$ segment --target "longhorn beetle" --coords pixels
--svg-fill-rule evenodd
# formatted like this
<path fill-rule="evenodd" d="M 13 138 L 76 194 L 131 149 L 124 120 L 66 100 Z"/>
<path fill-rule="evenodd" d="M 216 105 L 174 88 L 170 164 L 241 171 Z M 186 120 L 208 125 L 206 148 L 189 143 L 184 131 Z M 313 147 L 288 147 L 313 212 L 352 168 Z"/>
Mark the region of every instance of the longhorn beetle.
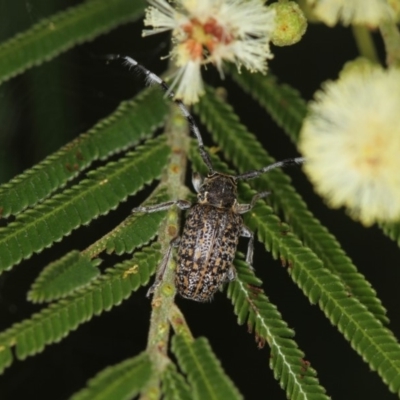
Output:
<path fill-rule="evenodd" d="M 254 178 L 275 168 L 284 167 L 304 163 L 304 158 L 287 159 L 274 163 L 259 170 L 250 171 L 237 175 L 229 175 L 217 172 L 213 168 L 210 157 L 205 149 L 200 132 L 193 117 L 180 99 L 174 99 L 175 94 L 163 80 L 130 57 L 114 55 L 109 59 L 121 59 L 128 66 L 142 72 L 145 76 L 147 83 L 157 83 L 179 107 L 182 113 L 187 120 L 198 142 L 198 148 L 201 156 L 209 171 L 203 181 L 199 174 L 193 174 L 192 180 L 194 188 L 197 193 L 197 203 L 193 205 L 184 200 L 175 200 L 152 206 L 134 208 L 133 212 L 151 213 L 167 209 L 174 205 L 178 206 L 181 210 L 190 209 L 187 216 L 182 235 L 173 239 L 158 269 L 156 280 L 148 293 L 148 297 L 153 292 L 155 287 L 160 284 L 173 247 L 178 247 L 177 267 L 175 274 L 175 283 L 178 293 L 185 298 L 201 302 L 209 301 L 222 284 L 236 279 L 236 272 L 232 264 L 240 235 L 249 238 L 246 259 L 247 264 L 251 267 L 253 258 L 254 234 L 244 224 L 241 215 L 252 209 L 256 201 L 270 194 L 266 190 L 255 195 L 249 204 L 237 204 L 237 181 Z"/>

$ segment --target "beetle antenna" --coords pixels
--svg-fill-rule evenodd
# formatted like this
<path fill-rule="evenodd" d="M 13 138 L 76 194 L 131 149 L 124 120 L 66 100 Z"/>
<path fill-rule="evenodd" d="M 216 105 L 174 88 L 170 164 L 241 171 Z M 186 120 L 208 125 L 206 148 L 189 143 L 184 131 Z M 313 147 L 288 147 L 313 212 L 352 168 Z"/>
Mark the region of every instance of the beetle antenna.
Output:
<path fill-rule="evenodd" d="M 290 166 L 299 165 L 303 164 L 306 160 L 306 158 L 302 157 L 297 157 L 299 158 L 294 158 L 286 159 L 274 163 L 262 168 L 263 169 L 249 171 L 239 175 L 235 176 L 236 181 L 237 180 L 243 180 L 255 178 L 264 173 L 276 168 L 284 168 Z"/>
<path fill-rule="evenodd" d="M 124 65 L 137 70 L 144 74 L 145 78 L 147 84 L 157 83 L 165 92 L 167 97 L 169 97 L 180 109 L 183 115 L 187 120 L 191 129 L 197 140 L 200 154 L 210 173 L 214 172 L 210 157 L 204 147 L 204 145 L 200 131 L 193 117 L 186 106 L 180 99 L 176 99 L 173 91 L 162 78 L 152 72 L 132 58 L 127 56 L 113 55 L 109 55 L 106 59 L 113 60 L 123 60 Z"/>

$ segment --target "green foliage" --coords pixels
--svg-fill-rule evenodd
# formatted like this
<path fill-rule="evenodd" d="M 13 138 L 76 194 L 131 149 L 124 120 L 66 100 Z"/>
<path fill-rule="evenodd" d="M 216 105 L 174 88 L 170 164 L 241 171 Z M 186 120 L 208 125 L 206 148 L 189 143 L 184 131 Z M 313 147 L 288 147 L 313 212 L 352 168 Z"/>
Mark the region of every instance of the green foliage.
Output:
<path fill-rule="evenodd" d="M 380 224 L 380 226 L 383 232 L 400 246 L 400 224 L 398 223 L 387 223 L 385 224 Z"/>
<path fill-rule="evenodd" d="M 160 125 L 166 114 L 167 110 L 166 104 L 156 90 L 148 90 L 134 100 L 122 102 L 115 112 L 95 125 L 92 129 L 76 138 L 76 139 L 29 170 L 0 186 L 0 200 L 3 218 L 13 214 L 17 214 L 26 208 L 34 205 L 65 185 L 70 180 L 92 164 L 95 160 L 104 159 L 115 153 L 136 145 L 144 138 L 149 138 L 156 128 Z"/>
<path fill-rule="evenodd" d="M 89 0 L 79 5 L 56 14 L 50 18 L 44 19 L 27 31 L 19 34 L 10 40 L 3 43 L 0 47 L 0 57 L 2 61 L 0 65 L 0 83 L 23 72 L 27 69 L 40 64 L 79 44 L 93 39 L 119 25 L 129 21 L 133 21 L 141 16 L 145 6 L 145 2 L 141 0 L 114 0 L 106 3 L 101 0 Z"/>
<path fill-rule="evenodd" d="M 193 341 L 188 340 L 183 336 L 175 335 L 172 341 L 172 349 L 178 361 L 180 368 L 187 374 L 187 378 L 192 388 L 192 398 L 195 400 L 204 399 L 239 399 L 243 398 L 230 380 L 224 373 L 218 360 L 212 350 L 206 338 L 199 338 Z"/>
<path fill-rule="evenodd" d="M 276 307 L 269 302 L 261 287 L 262 283 L 247 266 L 245 262 L 237 260 L 235 265 L 238 276 L 236 280 L 229 284 L 227 294 L 234 306 L 234 311 L 238 318 L 238 324 L 247 323 L 248 331 L 254 331 L 259 346 L 263 347 L 266 341 L 271 350 L 270 364 L 275 376 L 280 382 L 281 386 L 286 392 L 289 399 L 307 399 L 311 398 L 324 400 L 328 399 L 324 388 L 320 386 L 315 371 L 309 366 L 309 362 L 304 359 L 305 355 L 299 348 L 293 339 L 294 333 L 283 320 Z"/>
<path fill-rule="evenodd" d="M 400 345 L 389 330 L 354 297 L 349 296 L 347 289 L 338 277 L 325 268 L 321 262 L 311 249 L 305 248 L 299 240 L 288 231 L 284 236 L 281 229 L 285 230 L 285 226 L 278 221 L 272 210 L 264 205 L 257 204 L 254 214 L 246 220 L 251 229 L 257 229 L 259 238 L 272 253 L 276 257 L 280 256 L 281 260 L 290 265 L 289 271 L 293 280 L 303 291 L 313 304 L 318 304 L 321 309 L 330 320 L 332 324 L 336 325 L 355 350 L 369 363 L 370 368 L 377 371 L 393 392 L 400 392 Z"/>
<path fill-rule="evenodd" d="M 294 143 L 297 143 L 300 130 L 303 120 L 306 115 L 307 109 L 306 103 L 301 97 L 298 91 L 286 84 L 279 84 L 276 77 L 271 74 L 264 76 L 260 74 L 252 74 L 247 71 L 239 74 L 234 68 L 229 68 L 234 80 L 248 93 L 254 98 L 267 110 L 269 114 L 282 129 L 287 133 Z"/>
<path fill-rule="evenodd" d="M 43 252 L 50 247 L 58 254 L 50 256 L 51 262 L 38 273 L 28 293 L 28 300 L 40 304 L 26 315 L 18 313 L 0 334 L 0 372 L 4 371 L 15 362 L 43 352 L 47 346 L 61 341 L 82 325 L 119 305 L 148 283 L 181 228 L 176 206 L 159 212 L 130 214 L 121 204 L 130 196 L 139 194 L 128 207 L 149 206 L 191 197 L 185 185 L 187 156 L 196 170 L 206 173 L 195 141 L 189 149 L 187 122 L 156 88 L 150 88 L 132 99 L 123 101 L 110 115 L 105 116 L 90 129 L 0 187 L 0 215 L 4 218 L 0 230 L 0 272 L 13 269 L 12 274 L 25 270 L 22 261 Z M 250 182 L 238 184 L 240 203 L 249 203 L 256 192 L 270 189 L 269 207 L 263 199 L 244 217 L 245 222 L 268 251 L 286 267 L 288 275 L 310 303 L 318 305 L 322 315 L 336 328 L 360 357 L 395 394 L 400 395 L 400 346 L 393 333 L 387 328 L 388 318 L 375 290 L 346 254 L 337 240 L 311 212 L 284 171 L 276 169 Z M 129 399 L 139 394 L 142 398 L 189 399 L 244 399 L 205 337 L 193 338 L 184 316 L 174 302 L 173 270 L 175 249 L 170 259 L 166 264 L 162 282 L 154 290 L 146 350 L 137 356 L 107 367 L 95 375 L 72 399 Z M 226 293 L 232 304 L 238 325 L 246 325 L 249 332 L 253 333 L 259 348 L 266 347 L 270 352 L 260 351 L 287 399 L 328 400 L 327 391 L 296 340 L 294 330 L 264 293 L 263 282 L 239 255 L 235 263 L 238 278 L 229 284 Z M 141 19 L 146 4 L 144 0 L 89 0 L 43 20 L 0 45 L 0 82 L 4 82 L 61 54 L 128 22 Z M 257 138 L 240 122 L 232 107 L 211 88 L 206 87 L 206 93 L 195 109 L 224 157 L 239 172 L 259 169 L 273 162 Z M 295 144 L 308 107 L 299 92 L 271 75 L 263 76 L 228 68 L 233 79 L 266 110 Z M 97 236 L 88 238 L 86 248 L 71 247 L 65 238 L 77 229 Z M 92 222 L 116 209 L 123 214 L 98 231 Z M 385 233 L 399 243 L 400 231 L 397 224 L 381 226 Z M 235 174 L 212 153 L 212 160 L 216 171 Z M 136 318 L 141 307 L 136 307 L 127 318 L 139 330 Z M 233 363 L 240 351 L 240 343 L 232 349 Z M 2 276 L 1 289 L 8 284 L 8 272 Z M 139 192 L 150 184 L 154 185 L 151 194 Z M 154 139 L 155 131 L 163 125 L 166 130 Z M 0 305 L 7 304 L 6 296 L 2 293 Z M 61 251 L 55 244 L 60 241 L 66 246 Z M 307 327 L 312 335 L 319 335 L 313 327 Z M 141 306 L 151 300 L 140 298 Z M 217 320 L 213 329 L 222 329 Z M 213 308 L 213 303 L 197 306 Z M 120 337 L 116 329 L 115 342 Z M 135 335 L 131 342 L 139 342 Z"/>
<path fill-rule="evenodd" d="M 273 192 L 271 199 L 276 210 L 284 213 L 286 219 L 290 224 L 294 231 L 318 256 L 324 262 L 324 266 L 339 276 L 353 296 L 355 296 L 384 323 L 388 323 L 386 312 L 371 285 L 352 263 L 350 259 L 344 252 L 335 237 L 315 218 L 302 199 L 298 192 L 296 192 L 290 182 L 290 178 L 281 169 L 275 169 L 249 183 L 259 192 L 267 188 Z M 208 89 L 208 96 L 203 98 L 197 108 L 201 117 L 215 139 L 221 146 L 227 159 L 231 160 L 240 172 L 259 169 L 266 165 L 273 163 L 274 159 L 261 147 L 256 139 L 239 121 L 231 106 L 218 98 L 212 90 Z M 271 97 L 280 99 L 279 95 Z M 299 101 L 296 99 L 294 109 Z M 278 85 L 275 91 L 281 90 Z M 263 78 L 259 78 L 261 86 Z"/>
<path fill-rule="evenodd" d="M 78 184 L 50 198 L 33 208 L 17 216 L 16 220 L 0 231 L 0 252 L 2 256 L 1 270 L 8 269 L 16 263 L 39 252 L 80 226 L 88 223 L 93 219 L 108 212 L 114 208 L 122 201 L 139 190 L 146 184 L 159 177 L 168 157 L 169 151 L 163 138 L 158 138 L 133 152 L 129 153 L 119 161 L 113 162 L 88 173 L 88 178 L 83 180 Z"/>
<path fill-rule="evenodd" d="M 166 368 L 162 378 L 163 390 L 166 400 L 191 400 L 192 398 L 190 389 L 183 376 L 177 371 L 175 367 L 171 364 Z"/>
<path fill-rule="evenodd" d="M 15 347 L 16 356 L 20 360 L 43 351 L 46 345 L 58 342 L 81 324 L 121 303 L 124 299 L 128 298 L 132 291 L 136 291 L 139 287 L 148 283 L 151 275 L 153 274 L 160 259 L 159 246 L 155 245 L 136 254 L 132 259 L 115 265 L 85 287 L 76 291 L 65 298 L 51 304 L 28 319 L 14 325 L 0 334 L 0 353 L 5 352 L 0 358 L 3 363 L 0 367 L 0 372 L 11 364 L 9 352 L 11 348 Z"/>
<path fill-rule="evenodd" d="M 52 263 L 45 267 L 32 285 L 31 289 L 28 293 L 28 299 L 34 302 L 48 302 L 65 296 L 77 289 L 87 284 L 93 279 L 98 276 L 99 272 L 97 266 L 100 260 L 91 261 L 89 257 L 81 255 L 79 251 L 73 250 L 60 259 Z"/>
<path fill-rule="evenodd" d="M 246 219 L 246 225 L 253 231 L 257 231 L 259 239 L 275 258 L 279 258 L 285 265 L 290 265 L 288 270 L 293 280 L 303 291 L 313 304 L 318 304 L 333 325 L 336 325 L 353 347 L 369 364 L 372 369 L 377 371 L 393 392 L 400 392 L 400 362 L 400 345 L 394 338 L 391 332 L 354 297 L 349 296 L 348 289 L 336 275 L 327 270 L 312 249 L 306 248 L 284 223 L 279 220 L 270 207 L 259 201 Z M 298 378 L 300 371 L 305 368 L 302 362 L 304 355 L 296 347 L 295 343 L 287 339 L 294 335 L 280 319 L 279 315 L 267 301 L 258 288 L 259 284 L 257 279 L 238 262 L 236 266 L 239 275 L 238 280 L 230 284 L 228 295 L 232 300 L 240 324 L 247 320 L 248 328 L 255 331 L 257 341 L 262 344 L 266 340 L 271 348 L 272 360 L 271 364 L 276 376 L 280 378 L 282 387 L 286 389 L 290 398 L 307 398 L 306 392 L 316 394 L 319 390 L 321 398 L 326 398 L 323 390 L 312 375 L 303 380 Z M 248 184 L 240 183 L 239 190 L 244 199 L 251 199 L 256 192 L 249 189 Z M 222 172 L 229 173 L 225 166 L 213 158 L 213 166 Z M 195 153 L 191 153 L 195 165 L 199 165 L 199 156 Z M 307 372 L 312 371 L 307 364 Z"/>
<path fill-rule="evenodd" d="M 105 249 L 109 254 L 114 252 L 119 255 L 126 253 L 131 253 L 134 249 L 146 244 L 156 236 L 160 224 L 167 214 L 161 211 L 157 213 L 139 214 L 140 215 L 133 214 L 124 221 L 112 231 L 99 240 L 92 246 L 92 250 L 98 253 Z M 144 204 L 149 206 L 162 203 L 168 200 L 168 195 L 167 190 L 164 186 L 157 188 Z"/>
<path fill-rule="evenodd" d="M 111 400 L 118 399 L 127 400 L 131 399 L 140 392 L 150 377 L 151 373 L 151 363 L 147 354 L 144 353 L 140 355 L 122 362 L 114 366 L 105 369 L 88 382 L 88 387 L 73 396 L 70 400 Z"/>

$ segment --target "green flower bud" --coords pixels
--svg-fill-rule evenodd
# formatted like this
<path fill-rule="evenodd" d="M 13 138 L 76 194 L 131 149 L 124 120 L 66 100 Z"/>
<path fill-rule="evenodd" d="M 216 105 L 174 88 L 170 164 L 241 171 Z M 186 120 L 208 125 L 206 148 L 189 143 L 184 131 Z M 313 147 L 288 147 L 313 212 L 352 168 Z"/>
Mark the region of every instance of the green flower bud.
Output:
<path fill-rule="evenodd" d="M 294 44 L 298 42 L 306 31 L 307 25 L 307 21 L 302 11 L 296 2 L 287 0 L 279 0 L 279 1 L 268 6 L 276 11 L 275 24 L 275 28 L 272 35 L 272 43 L 277 46 L 286 46 Z"/>

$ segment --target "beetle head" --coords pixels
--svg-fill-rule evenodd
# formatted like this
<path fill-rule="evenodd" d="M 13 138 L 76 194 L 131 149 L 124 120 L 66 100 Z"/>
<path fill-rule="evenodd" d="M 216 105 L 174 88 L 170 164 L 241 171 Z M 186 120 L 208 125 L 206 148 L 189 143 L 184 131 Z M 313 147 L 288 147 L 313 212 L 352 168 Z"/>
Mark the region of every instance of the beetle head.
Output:
<path fill-rule="evenodd" d="M 199 189 L 198 198 L 199 203 L 208 204 L 221 208 L 231 208 L 236 203 L 237 197 L 237 186 L 234 177 L 216 172 L 214 172 L 206 177 Z"/>

